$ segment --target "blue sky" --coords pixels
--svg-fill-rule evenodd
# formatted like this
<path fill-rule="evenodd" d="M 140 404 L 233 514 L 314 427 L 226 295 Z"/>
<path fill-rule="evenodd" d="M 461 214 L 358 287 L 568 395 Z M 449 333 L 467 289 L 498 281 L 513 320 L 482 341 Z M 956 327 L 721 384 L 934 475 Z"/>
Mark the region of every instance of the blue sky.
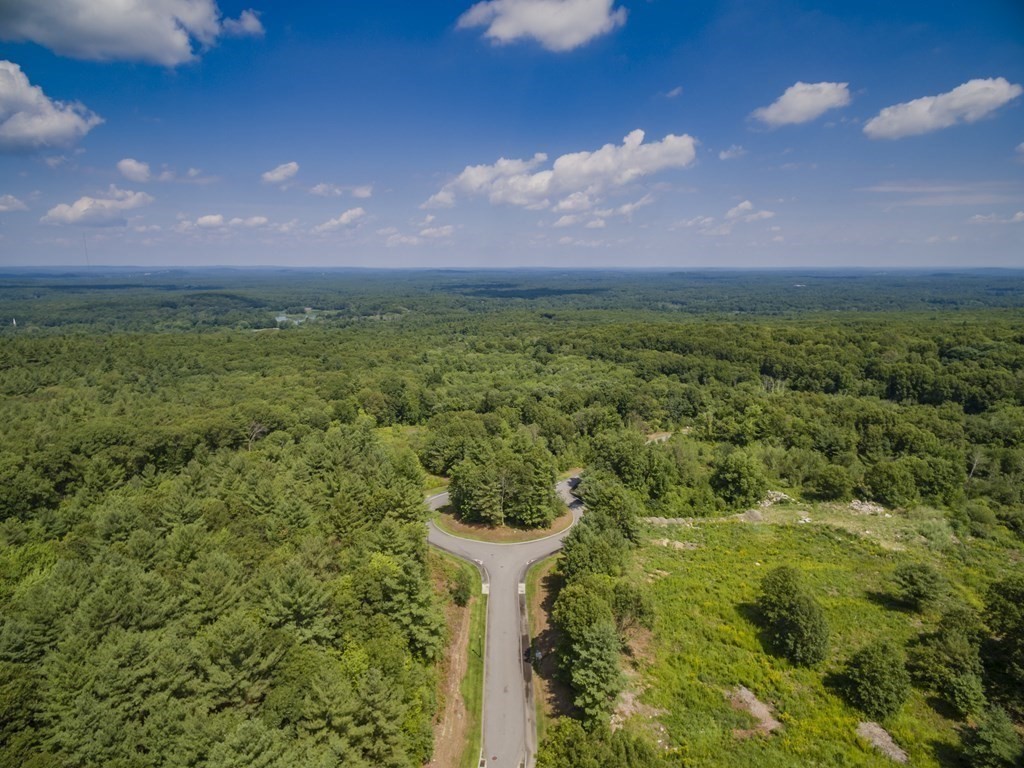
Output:
<path fill-rule="evenodd" d="M 1017 0 L 981 0 L 972 3 L 619 0 L 508 0 L 412 2 L 217 2 L 213 0 L 6 0 L 0 7 L 0 265 L 67 265 L 108 265 L 477 266 L 802 266 L 931 267 L 1024 266 L 1024 5 Z"/>

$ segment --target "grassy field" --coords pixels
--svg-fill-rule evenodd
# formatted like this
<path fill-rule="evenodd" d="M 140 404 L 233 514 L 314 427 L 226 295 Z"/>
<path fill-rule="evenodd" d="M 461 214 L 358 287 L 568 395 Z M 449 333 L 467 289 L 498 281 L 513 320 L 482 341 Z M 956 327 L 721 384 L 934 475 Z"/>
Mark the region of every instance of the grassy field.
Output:
<path fill-rule="evenodd" d="M 464 768 L 476 768 L 481 750 L 483 689 L 486 634 L 487 595 L 481 594 L 481 583 L 479 573 L 476 568 L 464 562 L 463 567 L 473 569 L 476 595 L 471 601 L 470 632 L 467 671 L 460 688 L 464 700 L 469 721 L 467 729 L 466 745 L 459 764 Z"/>
<path fill-rule="evenodd" d="M 691 766 L 769 767 L 808 766 L 892 766 L 891 762 L 854 733 L 859 721 L 867 719 L 837 696 L 834 677 L 851 654 L 874 638 L 887 637 L 904 643 L 932 626 L 938 614 L 919 615 L 900 609 L 891 599 L 890 573 L 898 563 L 924 560 L 940 568 L 952 584 L 953 595 L 979 605 L 978 590 L 995 568 L 998 549 L 979 541 L 964 549 L 930 511 L 857 516 L 837 506 L 819 506 L 765 510 L 762 523 L 737 518 L 695 521 L 690 525 L 651 528 L 649 542 L 639 551 L 631 577 L 647 583 L 657 612 L 653 635 L 631 661 L 637 672 L 634 683 L 643 703 L 659 713 L 633 719 L 629 726 L 652 729 Z M 832 632 L 829 657 L 815 669 L 801 669 L 767 652 L 753 607 L 763 574 L 782 563 L 796 567 L 824 607 Z M 943 707 L 916 690 L 900 713 L 884 724 L 915 766 L 952 766 L 958 737 L 955 723 L 943 715 Z M 753 718 L 731 706 L 726 694 L 742 684 L 772 708 L 784 727 L 773 735 L 738 738 L 733 731 L 752 728 Z"/>

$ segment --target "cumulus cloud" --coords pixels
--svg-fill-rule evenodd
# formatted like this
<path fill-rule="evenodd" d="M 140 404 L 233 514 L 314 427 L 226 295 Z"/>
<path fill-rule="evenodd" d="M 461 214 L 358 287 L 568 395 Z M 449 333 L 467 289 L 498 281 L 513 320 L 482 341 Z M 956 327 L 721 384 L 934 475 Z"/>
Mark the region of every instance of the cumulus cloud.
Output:
<path fill-rule="evenodd" d="M 318 183 L 310 189 L 310 193 L 317 196 L 328 197 L 333 197 L 340 196 L 343 192 L 342 188 L 334 184 L 326 183 Z"/>
<path fill-rule="evenodd" d="M 626 9 L 614 7 L 614 0 L 485 0 L 474 5 L 458 19 L 458 28 L 485 27 L 484 36 L 502 45 L 524 39 L 533 39 L 549 50 L 559 52 L 572 50 L 623 25 L 626 19 Z"/>
<path fill-rule="evenodd" d="M 1008 224 L 1013 224 L 1024 223 L 1024 211 L 1020 211 L 1009 217 L 1002 218 L 994 214 L 982 215 L 978 214 L 971 217 L 970 220 L 973 223 L 985 224 L 989 223 Z"/>
<path fill-rule="evenodd" d="M 552 228 L 563 228 L 581 224 L 587 228 L 594 229 L 605 227 L 609 218 L 617 215 L 629 220 L 638 209 L 652 203 L 655 198 L 648 193 L 638 200 L 620 205 L 616 207 L 589 211 L 585 209 L 583 213 L 575 213 L 565 214 L 560 217 L 552 224 Z M 554 210 L 559 210 L 557 206 Z"/>
<path fill-rule="evenodd" d="M 846 106 L 851 100 L 847 83 L 824 82 L 816 83 L 798 82 L 788 88 L 773 104 L 753 110 L 752 116 L 770 127 L 776 127 L 784 125 L 805 123 L 815 119 L 830 109 Z"/>
<path fill-rule="evenodd" d="M 265 34 L 265 30 L 259 18 L 258 12 L 250 9 L 242 11 L 238 19 L 225 19 L 222 24 L 222 28 L 225 34 L 236 36 L 249 36 L 260 37 Z"/>
<path fill-rule="evenodd" d="M 673 225 L 671 229 L 694 228 L 702 234 L 710 236 L 729 236 L 737 224 L 754 222 L 773 218 L 776 214 L 772 211 L 757 209 L 751 201 L 744 200 L 726 212 L 720 221 L 711 216 L 697 216 L 690 219 L 681 221 Z"/>
<path fill-rule="evenodd" d="M 264 216 L 251 216 L 253 217 L 243 218 L 236 217 L 231 219 L 227 224 L 232 227 L 255 228 L 266 226 L 269 222 L 268 218 Z"/>
<path fill-rule="evenodd" d="M 141 61 L 168 66 L 175 66 L 196 59 L 196 50 L 211 47 L 222 34 L 238 35 L 262 35 L 263 29 L 256 12 L 244 10 L 238 19 L 223 19 L 216 0 L 45 0 L 4 0 L 0 5 L 0 39 L 17 42 L 30 41 L 44 46 L 61 55 L 88 60 L 122 60 Z"/>
<path fill-rule="evenodd" d="M 159 173 L 155 172 L 148 163 L 131 158 L 124 158 L 117 163 L 117 168 L 121 175 L 130 180 L 139 183 L 146 183 L 151 181 L 164 182 L 174 182 L 200 184 L 208 184 L 217 181 L 216 177 L 204 176 L 200 170 L 195 168 L 189 168 L 184 176 L 179 176 L 176 172 L 165 165 Z"/>
<path fill-rule="evenodd" d="M 419 235 L 420 237 L 437 239 L 450 237 L 454 232 L 454 225 L 442 225 L 444 226 L 428 227 L 420 230 Z"/>
<path fill-rule="evenodd" d="M 771 211 L 765 210 L 755 210 L 754 206 L 749 200 L 745 200 L 725 213 L 725 220 L 734 220 L 739 219 L 748 222 L 773 218 L 775 214 Z"/>
<path fill-rule="evenodd" d="M 366 212 L 362 207 L 356 207 L 345 211 L 339 216 L 314 227 L 313 232 L 317 234 L 321 234 L 343 228 L 347 228 L 365 216 Z"/>
<path fill-rule="evenodd" d="M 355 198 L 364 199 L 372 197 L 373 188 L 369 185 L 362 185 L 351 187 L 344 187 L 331 183 L 322 182 L 315 185 L 309 190 L 310 194 L 325 197 L 339 197 L 347 191 Z"/>
<path fill-rule="evenodd" d="M 579 210 L 590 203 L 590 199 L 607 189 L 620 186 L 666 169 L 687 167 L 694 162 L 696 140 L 688 135 L 667 135 L 661 141 L 644 143 L 644 132 L 638 129 L 627 135 L 621 145 L 607 144 L 595 151 L 584 151 L 562 155 L 548 168 L 541 168 L 547 161 L 547 155 L 539 153 L 529 160 L 502 158 L 492 165 L 467 166 L 462 172 L 425 203 L 423 207 L 451 207 L 459 195 L 486 196 L 492 204 L 506 204 L 535 209 L 548 208 L 552 195 L 563 198 L 556 207 L 560 210 Z"/>
<path fill-rule="evenodd" d="M 269 219 L 264 216 L 254 216 L 245 218 L 239 217 L 227 218 L 222 214 L 209 214 L 198 217 L 194 222 L 184 218 L 179 222 L 176 228 L 178 232 L 192 232 L 196 230 L 215 231 L 221 231 L 225 232 L 229 229 L 236 229 L 240 228 L 249 229 L 261 228 L 270 225 Z M 274 225 L 278 231 L 287 231 L 287 225 Z"/>
<path fill-rule="evenodd" d="M 299 164 L 295 161 L 282 164 L 269 171 L 265 172 L 261 176 L 262 180 L 267 183 L 281 183 L 290 179 L 296 175 L 299 169 Z"/>
<path fill-rule="evenodd" d="M 682 86 L 677 86 L 665 94 L 666 98 L 670 99 L 674 99 L 679 97 L 683 92 Z"/>
<path fill-rule="evenodd" d="M 71 204 L 60 204 L 50 209 L 40 221 L 44 223 L 60 225 L 105 226 L 121 226 L 125 224 L 124 212 L 150 204 L 154 199 L 146 193 L 121 189 L 112 184 L 103 197 L 84 196 Z"/>
<path fill-rule="evenodd" d="M 406 245 L 414 246 L 420 244 L 421 240 L 417 236 L 394 233 L 388 236 L 385 242 L 386 247 L 394 247 Z"/>
<path fill-rule="evenodd" d="M 742 146 L 733 144 L 727 149 L 721 151 L 717 154 L 720 160 L 730 160 L 739 158 L 748 153 Z"/>
<path fill-rule="evenodd" d="M 144 183 L 150 180 L 151 174 L 150 167 L 147 163 L 136 160 L 132 158 L 124 158 L 117 163 L 117 168 L 121 175 L 130 180 L 135 182 Z"/>
<path fill-rule="evenodd" d="M 554 207 L 554 211 L 583 211 L 588 210 L 593 207 L 595 203 L 587 193 L 583 192 L 574 192 L 558 202 Z"/>
<path fill-rule="evenodd" d="M 29 209 L 26 204 L 16 197 L 10 194 L 6 194 L 0 197 L 0 212 L 24 211 Z"/>
<path fill-rule="evenodd" d="M 103 120 L 80 103 L 69 103 L 53 100 L 46 96 L 40 87 L 31 85 L 27 77 L 18 65 L 8 61 L 0 61 L 0 151 L 26 151 L 52 147 L 69 145 L 82 137 Z"/>
<path fill-rule="evenodd" d="M 220 214 L 213 214 L 201 216 L 195 222 L 195 227 L 202 229 L 214 229 L 223 227 L 225 224 L 224 216 Z"/>
<path fill-rule="evenodd" d="M 973 79 L 945 93 L 921 98 L 887 107 L 864 125 L 863 131 L 871 139 L 894 139 L 928 133 L 955 125 L 962 122 L 973 123 L 987 116 L 1000 107 L 1020 96 L 1024 90 L 1019 84 L 1012 84 L 1003 77 L 983 79 Z"/>

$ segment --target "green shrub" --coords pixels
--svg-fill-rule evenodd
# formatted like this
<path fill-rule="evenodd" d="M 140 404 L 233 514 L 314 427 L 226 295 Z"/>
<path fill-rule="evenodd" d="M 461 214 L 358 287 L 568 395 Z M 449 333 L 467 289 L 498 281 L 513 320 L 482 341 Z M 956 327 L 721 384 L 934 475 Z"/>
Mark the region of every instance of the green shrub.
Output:
<path fill-rule="evenodd" d="M 892 507 L 907 507 L 917 502 L 919 497 L 915 477 L 909 466 L 902 460 L 880 462 L 870 468 L 866 474 L 865 480 L 874 500 Z"/>
<path fill-rule="evenodd" d="M 467 605 L 472 595 L 473 589 L 473 578 L 470 572 L 465 568 L 460 568 L 457 572 L 454 584 L 452 585 L 451 592 L 453 600 L 458 606 L 463 607 Z"/>
<path fill-rule="evenodd" d="M 893 715 L 902 707 L 910 692 L 910 680 L 902 650 L 890 642 L 882 640 L 871 644 L 856 653 L 847 664 L 845 674 L 847 679 L 846 694 L 850 703 L 872 718 L 883 720 Z"/>
<path fill-rule="evenodd" d="M 964 738 L 964 752 L 969 764 L 973 768 L 1013 768 L 1019 765 L 1024 752 L 1018 735 L 1012 722 L 1005 711 L 999 707 L 992 707 L 980 718 L 977 727 L 968 732 Z"/>
<path fill-rule="evenodd" d="M 729 505 L 733 507 L 749 506 L 755 504 L 763 498 L 767 488 L 767 483 L 761 463 L 745 451 L 734 451 L 722 459 L 715 467 L 711 477 L 711 484 L 716 493 Z"/>
<path fill-rule="evenodd" d="M 847 501 L 852 498 L 854 482 L 849 470 L 840 465 L 828 464 L 821 469 L 812 477 L 810 485 L 813 497 L 827 501 Z"/>
<path fill-rule="evenodd" d="M 897 598 L 905 604 L 919 611 L 936 603 L 942 598 L 946 590 L 946 582 L 934 567 L 926 563 L 906 563 L 897 567 L 893 576 L 893 581 Z"/>
<path fill-rule="evenodd" d="M 993 635 L 992 660 L 1005 675 L 1009 695 L 1019 705 L 1024 705 L 1024 575 L 1016 574 L 993 584 L 988 593 L 985 620 Z"/>
<path fill-rule="evenodd" d="M 781 566 L 768 573 L 762 582 L 762 592 L 757 606 L 767 621 L 770 634 L 773 642 L 787 658 L 797 664 L 809 666 L 824 660 L 827 655 L 829 639 L 829 629 L 821 606 L 803 587 L 795 570 L 787 566 Z"/>

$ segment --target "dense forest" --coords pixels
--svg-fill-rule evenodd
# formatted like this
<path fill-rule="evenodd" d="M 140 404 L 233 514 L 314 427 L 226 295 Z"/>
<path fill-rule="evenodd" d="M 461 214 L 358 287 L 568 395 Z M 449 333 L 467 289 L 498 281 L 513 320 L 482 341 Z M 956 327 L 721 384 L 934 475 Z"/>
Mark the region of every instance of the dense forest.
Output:
<path fill-rule="evenodd" d="M 415 766 L 430 760 L 447 594 L 432 587 L 427 564 L 424 492 L 450 482 L 455 505 L 485 523 L 543 527 L 558 513 L 550 488 L 557 471 L 586 467 L 580 492 L 590 511 L 567 541 L 560 566 L 564 584 L 552 616 L 562 633 L 564 678 L 576 707 L 541 746 L 542 765 L 615 766 L 707 765 L 681 726 L 667 752 L 640 729 L 608 730 L 632 632 L 669 637 L 668 588 L 641 579 L 651 517 L 721 520 L 758 505 L 770 490 L 824 510 L 861 498 L 914 522 L 931 559 L 891 576 L 891 593 L 917 634 L 901 647 L 848 652 L 827 636 L 837 620 L 823 585 L 794 571 L 752 586 L 750 619 L 780 663 L 798 669 L 836 662 L 835 702 L 885 721 L 914 687 L 934 698 L 954 746 L 931 756 L 938 764 L 1013 765 L 1024 704 L 1024 277 L 1018 271 L 952 274 L 695 273 L 211 272 L 8 273 L 0 288 L 6 319 L 0 340 L 0 766 Z M 874 690 L 879 657 L 907 671 L 907 691 Z"/>

